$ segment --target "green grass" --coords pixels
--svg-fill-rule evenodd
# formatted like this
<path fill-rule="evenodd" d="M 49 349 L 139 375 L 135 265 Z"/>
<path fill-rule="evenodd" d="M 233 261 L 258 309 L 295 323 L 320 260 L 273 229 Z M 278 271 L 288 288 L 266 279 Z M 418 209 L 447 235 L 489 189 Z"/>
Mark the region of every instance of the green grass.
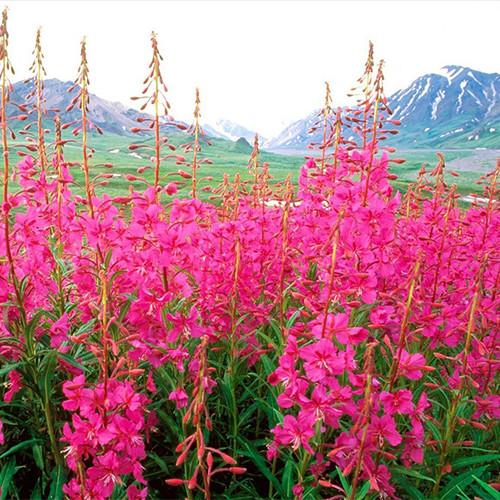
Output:
<path fill-rule="evenodd" d="M 144 136 L 90 135 L 88 144 L 96 150 L 90 161 L 91 164 L 112 163 L 114 168 L 95 167 L 92 173 L 97 174 L 104 171 L 115 174 L 106 187 L 97 188 L 98 195 L 106 191 L 110 196 L 127 195 L 129 183 L 123 178 L 127 174 L 137 174 L 137 168 L 152 164 L 148 158 L 154 151 L 141 148 L 133 152 L 128 149 L 129 144 L 153 144 L 152 139 Z M 205 144 L 199 158 L 207 158 L 214 163 L 210 165 L 204 164 L 198 170 L 198 177 L 212 176 L 214 181 L 203 181 L 199 187 L 209 185 L 215 188 L 222 180 L 225 172 L 233 178 L 235 173 L 240 172 L 242 181 L 251 181 L 252 173 L 246 169 L 251 152 L 251 148 L 220 139 L 213 139 L 210 147 Z M 477 152 L 470 150 L 450 150 L 444 152 L 446 163 L 452 164 L 444 171 L 453 169 L 453 161 L 458 160 L 462 161 L 459 178 L 446 173 L 446 179 L 449 184 L 457 183 L 458 191 L 463 195 L 482 192 L 482 188 L 474 183 L 479 179 L 480 173 L 493 169 L 495 162 L 490 158 L 485 160 L 478 157 Z M 423 163 L 430 173 L 438 163 L 436 152 L 428 150 L 416 150 L 406 151 L 402 150 L 395 153 L 392 157 L 401 157 L 407 160 L 403 165 L 391 165 L 391 171 L 399 176 L 393 184 L 397 190 L 406 191 L 408 183 L 414 182 Z M 265 162 L 269 163 L 270 172 L 274 179 L 270 182 L 279 182 L 285 180 L 286 176 L 291 172 L 293 182 L 297 183 L 300 166 L 304 164 L 304 157 L 261 152 L 259 159 L 261 165 Z M 81 146 L 75 143 L 67 143 L 64 148 L 66 161 L 82 162 Z M 175 153 L 185 156 L 189 162 L 192 158 L 192 153 L 185 154 L 179 146 L 188 139 L 185 134 L 173 133 L 169 135 L 169 142 L 177 147 Z M 162 175 L 182 169 L 188 169 L 184 166 L 175 165 L 175 159 L 169 159 L 161 164 Z M 81 185 L 84 181 L 83 172 L 76 166 L 70 169 L 76 182 Z M 144 175 L 147 180 L 152 181 L 152 173 L 149 169 Z M 140 190 L 145 186 L 141 183 L 132 183 Z M 180 192 L 180 196 L 187 195 L 189 187 Z M 201 193 L 202 199 L 208 199 L 209 193 Z M 142 159 L 132 156 L 134 152 L 140 155 Z M 170 182 L 171 178 L 163 182 Z"/>
<path fill-rule="evenodd" d="M 140 148 L 134 151 L 143 158 L 134 157 L 128 149 L 129 144 L 153 144 L 153 140 L 142 136 L 132 137 L 107 135 L 89 137 L 89 145 L 96 150 L 91 159 L 91 164 L 110 163 L 114 165 L 113 169 L 108 169 L 101 167 L 95 167 L 92 171 L 96 174 L 104 171 L 121 175 L 109 180 L 109 184 L 104 188 L 98 189 L 98 192 L 106 192 L 112 196 L 127 194 L 129 182 L 124 179 L 125 174 L 137 174 L 137 169 L 150 164 L 149 157 L 152 153 L 151 149 Z M 239 171 L 242 181 L 248 181 L 252 180 L 252 174 L 247 170 L 247 166 L 251 151 L 232 142 L 219 139 L 212 139 L 212 146 L 205 145 L 198 159 L 207 158 L 214 163 L 210 165 L 202 164 L 198 171 L 198 177 L 212 176 L 214 180 L 209 182 L 205 181 L 201 183 L 201 187 L 208 185 L 215 187 L 223 180 L 224 173 L 229 173 L 232 177 Z M 259 155 L 259 164 L 266 162 L 270 164 L 270 173 L 274 178 L 271 182 L 279 182 L 284 180 L 291 171 L 293 181 L 297 183 L 300 167 L 304 161 L 301 157 L 287 156 L 263 152 Z M 65 159 L 71 162 L 82 162 L 81 146 L 74 143 L 69 143 L 64 147 Z M 185 154 L 179 147 L 186 139 L 186 135 L 180 134 L 171 134 L 168 141 L 177 147 L 175 153 L 184 156 L 188 162 L 192 159 L 192 153 Z M 189 168 L 175 163 L 175 159 L 167 159 L 161 166 L 162 175 L 182 169 L 189 170 Z M 84 182 L 83 172 L 77 167 L 73 167 L 71 171 L 76 182 L 80 184 Z M 149 169 L 144 175 L 147 180 L 151 181 L 153 177 Z M 133 183 L 141 189 L 145 186 L 140 183 Z M 169 154 L 166 148 L 162 154 Z M 185 188 L 186 195 L 190 188 Z M 109 152 L 119 149 L 116 153 Z M 166 179 L 165 184 L 171 180 Z M 207 198 L 208 194 L 201 196 Z"/>
<path fill-rule="evenodd" d="M 490 160 L 485 160 L 478 158 L 476 152 L 471 150 L 447 150 L 443 152 L 445 163 L 445 181 L 450 185 L 457 184 L 458 192 L 463 195 L 474 193 L 478 194 L 482 193 L 482 187 L 475 184 L 480 178 L 481 174 L 494 169 L 494 162 Z M 415 181 L 423 164 L 425 164 L 427 173 L 432 172 L 438 163 L 437 151 L 419 150 L 403 151 L 394 153 L 394 156 L 405 158 L 406 162 L 401 165 L 393 165 L 390 170 L 398 176 L 398 180 L 394 183 L 397 188 L 404 190 L 407 184 Z M 458 178 L 448 172 L 455 171 L 454 163 L 458 160 L 467 163 L 466 169 L 461 167 Z M 433 178 L 428 175 L 429 180 Z"/>

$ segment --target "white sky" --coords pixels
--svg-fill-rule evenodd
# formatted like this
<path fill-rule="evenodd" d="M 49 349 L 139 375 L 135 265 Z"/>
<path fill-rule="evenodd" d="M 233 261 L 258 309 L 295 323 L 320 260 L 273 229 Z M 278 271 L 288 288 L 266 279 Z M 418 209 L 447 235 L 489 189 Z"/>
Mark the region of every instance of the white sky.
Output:
<path fill-rule="evenodd" d="M 48 77 L 69 80 L 75 79 L 79 60 L 79 44 L 82 36 L 86 34 L 92 92 L 106 99 L 133 105 L 129 98 L 140 93 L 150 59 L 150 32 L 155 29 L 164 58 L 163 75 L 169 89 L 168 96 L 175 119 L 191 121 L 195 87 L 200 87 L 203 120 L 212 124 L 219 118 L 226 118 L 258 131 L 267 138 L 276 135 L 291 121 L 301 118 L 323 104 L 325 79 L 331 83 L 335 105 L 348 103 L 345 95 L 363 71 L 369 39 L 375 43 L 375 58 L 386 60 L 386 94 L 391 93 L 410 84 L 417 77 L 448 64 L 465 65 L 484 72 L 500 72 L 498 29 L 500 2 L 492 1 L 239 1 L 37 1 L 9 0 L 10 56 L 16 72 L 15 81 L 27 76 L 37 27 L 43 26 L 42 40 Z"/>

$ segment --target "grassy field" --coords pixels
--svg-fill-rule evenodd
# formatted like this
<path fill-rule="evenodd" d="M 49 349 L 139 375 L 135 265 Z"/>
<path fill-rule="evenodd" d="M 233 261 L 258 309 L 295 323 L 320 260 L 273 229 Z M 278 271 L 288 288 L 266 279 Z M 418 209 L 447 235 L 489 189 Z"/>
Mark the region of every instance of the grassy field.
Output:
<path fill-rule="evenodd" d="M 115 167 L 110 170 L 99 167 L 94 168 L 95 174 L 105 170 L 113 173 L 116 177 L 109 179 L 109 185 L 97 191 L 105 191 L 113 196 L 125 194 L 128 190 L 128 182 L 123 178 L 127 174 L 137 174 L 137 169 L 151 164 L 149 158 L 152 153 L 151 149 L 140 148 L 132 152 L 127 147 L 131 144 L 152 144 L 152 140 L 142 137 L 108 136 L 90 137 L 89 143 L 95 150 L 91 162 L 95 164 L 112 163 Z M 198 177 L 212 176 L 214 181 L 205 181 L 201 183 L 201 187 L 208 185 L 215 187 L 222 181 L 225 172 L 229 173 L 233 177 L 235 173 L 239 172 L 243 181 L 251 179 L 251 174 L 246 168 L 252 151 L 250 147 L 219 139 L 212 139 L 212 146 L 204 146 L 198 159 L 206 158 L 212 161 L 212 165 L 202 164 L 198 171 Z M 259 163 L 269 162 L 270 170 L 274 182 L 284 181 L 290 171 L 295 182 L 298 177 L 298 172 L 304 160 L 300 157 L 292 157 L 263 152 L 259 155 Z M 81 147 L 73 143 L 65 146 L 64 152 L 67 161 L 80 162 L 82 158 Z M 192 160 L 192 153 L 185 154 L 179 147 L 186 139 L 186 135 L 180 134 L 171 134 L 168 141 L 177 147 L 175 153 L 184 156 L 188 162 Z M 175 163 L 175 159 L 167 159 L 161 166 L 162 174 L 190 168 Z M 78 183 L 83 182 L 83 174 L 77 167 L 73 167 L 72 173 Z M 153 180 L 149 169 L 144 175 L 146 179 Z M 142 188 L 141 183 L 134 183 L 138 186 Z M 189 187 L 184 191 L 187 195 Z M 163 154 L 168 154 L 166 148 Z"/>
<path fill-rule="evenodd" d="M 474 193 L 478 194 L 482 193 L 482 187 L 474 183 L 479 180 L 481 175 L 493 169 L 495 164 L 490 158 L 485 159 L 478 155 L 476 150 L 446 150 L 442 151 L 445 161 L 445 177 L 446 181 L 449 185 L 456 184 L 459 192 L 463 195 Z M 402 150 L 397 152 L 394 156 L 405 158 L 406 162 L 401 165 L 393 165 L 391 169 L 393 173 L 397 174 L 399 178 L 393 183 L 400 189 L 405 190 L 408 183 L 414 182 L 423 164 L 425 164 L 427 172 L 431 172 L 437 165 L 439 160 L 436 151 L 420 150 Z M 452 171 L 458 173 L 458 177 L 451 174 Z"/>
<path fill-rule="evenodd" d="M 137 174 L 137 168 L 150 164 L 149 157 L 152 153 L 151 149 L 140 148 L 132 152 L 127 148 L 131 143 L 140 144 L 152 144 L 152 140 L 143 136 L 136 137 L 112 135 L 89 136 L 89 145 L 96 150 L 91 159 L 92 164 L 112 163 L 115 167 L 111 170 L 98 166 L 93 169 L 94 174 L 104 171 L 113 173 L 114 177 L 110 179 L 108 186 L 97 189 L 98 193 L 106 192 L 112 196 L 127 194 L 129 182 L 124 179 L 125 174 Z M 215 187 L 222 181 L 224 173 L 229 173 L 233 177 L 236 172 L 240 173 L 242 180 L 251 180 L 251 174 L 246 167 L 252 150 L 250 146 L 213 138 L 211 147 L 205 145 L 199 158 L 208 158 L 214 164 L 201 166 L 198 172 L 198 177 L 209 176 L 213 177 L 213 181 L 201 183 L 201 187 L 208 185 Z M 475 184 L 481 174 L 493 169 L 495 162 L 491 153 L 487 154 L 473 150 L 448 150 L 443 152 L 448 170 L 457 170 L 461 176 L 446 175 L 447 182 L 457 184 L 459 192 L 464 195 L 471 193 L 481 193 L 482 187 Z M 391 171 L 398 175 L 398 180 L 394 181 L 394 186 L 398 189 L 405 191 L 409 182 L 414 182 L 423 163 L 428 171 L 432 171 L 439 161 L 436 152 L 428 150 L 400 150 L 392 156 L 407 159 L 403 165 L 392 164 Z M 304 162 L 303 156 L 284 155 L 265 152 L 261 152 L 259 159 L 260 164 L 267 162 L 275 182 L 283 181 L 291 171 L 293 182 L 297 180 L 300 167 Z M 82 159 L 81 146 L 75 143 L 68 143 L 64 149 L 66 160 L 79 163 Z M 185 155 L 179 147 L 186 139 L 186 134 L 174 133 L 169 136 L 169 142 L 177 147 L 176 153 L 183 155 L 189 162 L 192 158 L 192 152 Z M 161 169 L 163 174 L 185 168 L 175 164 L 175 159 L 168 159 L 162 165 Z M 76 165 L 71 171 L 77 183 L 83 183 L 83 173 Z M 153 179 L 149 169 L 144 175 L 149 180 Z M 205 192 L 201 197 L 207 199 L 209 194 Z M 135 183 L 142 190 L 142 183 Z M 189 189 L 184 190 L 186 196 Z"/>

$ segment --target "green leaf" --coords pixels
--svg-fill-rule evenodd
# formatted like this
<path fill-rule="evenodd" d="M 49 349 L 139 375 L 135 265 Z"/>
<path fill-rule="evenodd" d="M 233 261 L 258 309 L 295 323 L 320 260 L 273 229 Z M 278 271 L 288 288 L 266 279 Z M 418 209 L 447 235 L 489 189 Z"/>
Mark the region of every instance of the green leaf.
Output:
<path fill-rule="evenodd" d="M 424 475 L 415 470 L 409 468 L 398 466 L 394 466 L 392 467 L 391 468 L 391 474 L 394 473 L 403 475 L 413 477 L 417 479 L 428 481 L 434 483 L 436 483 L 434 479 Z"/>
<path fill-rule="evenodd" d="M 498 461 L 500 458 L 500 454 L 484 454 L 484 455 L 468 457 L 460 458 L 452 462 L 451 465 L 453 469 L 468 466 L 479 463 L 493 461 Z"/>
<path fill-rule="evenodd" d="M 293 470 L 295 465 L 293 459 L 289 457 L 285 464 L 284 472 L 282 482 L 283 489 L 285 493 L 285 498 L 293 498 L 292 487 L 293 489 L 294 483 Z"/>
<path fill-rule="evenodd" d="M 484 466 L 477 469 L 472 469 L 458 476 L 453 477 L 445 487 L 441 491 L 439 495 L 440 500 L 452 499 L 456 498 L 459 491 L 464 488 L 470 484 L 474 481 L 474 474 L 479 476 L 490 466 Z"/>
<path fill-rule="evenodd" d="M 245 440 L 244 444 L 247 450 L 237 450 L 237 453 L 250 458 L 257 468 L 262 475 L 272 483 L 275 489 L 281 498 L 287 498 L 287 496 L 276 476 L 272 474 L 271 468 L 269 462 L 265 460 L 255 447 L 249 442 Z"/>
<path fill-rule="evenodd" d="M 351 493 L 351 487 L 347 481 L 347 480 L 343 474 L 338 466 L 336 466 L 336 470 L 341 483 L 342 483 L 342 487 L 347 497 L 350 497 Z"/>
<path fill-rule="evenodd" d="M 90 332 L 93 328 L 93 326 L 96 321 L 96 319 L 92 319 L 85 323 L 79 327 L 79 328 L 73 335 L 77 337 L 78 336 L 82 334 Z"/>
<path fill-rule="evenodd" d="M 297 319 L 300 315 L 303 309 L 304 308 L 299 308 L 301 309 L 296 310 L 292 315 L 286 322 L 285 328 L 288 329 L 290 329 L 295 323 Z"/>
<path fill-rule="evenodd" d="M 275 366 L 273 363 L 266 354 L 261 355 L 261 360 L 263 364 L 267 377 L 272 373 L 275 371 Z"/>
<path fill-rule="evenodd" d="M 165 475 L 170 475 L 170 471 L 167 465 L 163 459 L 157 455 L 151 452 L 148 452 L 148 457 L 152 459 L 155 462 Z"/>
<path fill-rule="evenodd" d="M 482 480 L 475 476 L 473 476 L 474 480 L 494 499 L 492 500 L 500 500 L 500 492 L 496 490 L 488 484 Z"/>
<path fill-rule="evenodd" d="M 58 351 L 53 350 L 45 357 L 43 366 L 41 372 L 41 376 L 39 382 L 40 390 L 44 399 L 45 404 L 48 404 L 50 402 L 50 398 L 52 391 L 52 387 L 51 383 L 54 376 L 57 365 L 57 361 Z"/>
<path fill-rule="evenodd" d="M 36 484 L 31 493 L 30 500 L 41 500 L 42 498 L 42 492 L 40 482 L 40 480 L 38 479 Z"/>
<path fill-rule="evenodd" d="M 43 454 L 43 450 L 42 446 L 38 444 L 34 444 L 32 448 L 33 450 L 33 457 L 38 468 L 43 471 L 45 467 L 45 464 Z"/>
<path fill-rule="evenodd" d="M 108 281 L 108 286 L 111 286 L 114 281 L 121 275 L 128 272 L 129 271 L 123 270 L 118 270 L 111 275 Z"/>
<path fill-rule="evenodd" d="M 63 360 L 69 364 L 75 367 L 85 371 L 85 367 L 71 356 L 65 353 L 58 352 L 58 354 L 59 358 Z"/>
<path fill-rule="evenodd" d="M 362 488 L 356 492 L 356 496 L 357 500 L 361 500 L 365 498 L 368 493 L 368 492 L 371 487 L 371 485 L 369 481 L 365 481 L 365 482 Z"/>
<path fill-rule="evenodd" d="M 0 481 L 1 495 L 0 500 L 5 500 L 7 497 L 8 491 L 13 477 L 17 471 L 21 467 L 16 467 L 16 462 L 15 457 L 11 457 L 7 464 L 1 468 L 0 477 Z"/>
<path fill-rule="evenodd" d="M 239 425 L 242 429 L 246 423 L 247 420 L 250 419 L 255 412 L 259 407 L 260 406 L 258 402 L 255 402 L 249 407 L 241 414 L 239 416 Z"/>
<path fill-rule="evenodd" d="M 105 268 L 108 269 L 112 256 L 113 252 L 110 249 L 106 255 L 104 265 Z"/>
<path fill-rule="evenodd" d="M 63 500 L 64 497 L 63 492 L 63 486 L 66 480 L 66 471 L 64 467 L 58 464 L 51 472 L 51 477 L 52 481 L 50 487 L 49 500 Z"/>
<path fill-rule="evenodd" d="M 0 459 L 4 458 L 15 453 L 20 450 L 26 447 L 29 447 L 44 442 L 40 439 L 38 438 L 34 438 L 22 442 L 10 448 L 4 453 L 0 455 Z"/>
<path fill-rule="evenodd" d="M 397 476 L 396 479 L 397 481 L 408 495 L 404 498 L 410 498 L 416 500 L 427 500 L 427 497 L 411 484 L 406 481 L 402 476 Z"/>
<path fill-rule="evenodd" d="M 19 361 L 21 362 L 11 363 L 13 364 L 8 364 L 1 369 L 0 370 L 0 376 L 3 376 L 7 374 L 11 371 L 21 367 L 25 365 L 27 363 L 24 361 Z"/>

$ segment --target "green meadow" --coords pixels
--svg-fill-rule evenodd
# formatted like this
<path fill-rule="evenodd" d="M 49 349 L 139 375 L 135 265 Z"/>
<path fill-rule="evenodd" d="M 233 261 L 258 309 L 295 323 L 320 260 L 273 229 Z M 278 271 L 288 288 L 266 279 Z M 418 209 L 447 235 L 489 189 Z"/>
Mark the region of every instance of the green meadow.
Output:
<path fill-rule="evenodd" d="M 105 192 L 112 196 L 124 195 L 128 192 L 130 183 L 124 177 L 128 174 L 136 175 L 138 168 L 151 165 L 150 158 L 153 153 L 153 149 L 141 147 L 133 151 L 127 149 L 130 144 L 153 147 L 153 139 L 146 136 L 123 136 L 106 134 L 102 136 L 93 135 L 89 136 L 89 145 L 95 150 L 89 163 L 97 164 L 91 171 L 96 175 L 103 172 L 114 174 L 106 186 L 100 186 L 96 191 L 100 194 Z M 198 177 L 213 177 L 212 181 L 202 181 L 199 187 L 210 186 L 214 189 L 221 183 L 226 172 L 233 178 L 236 173 L 240 174 L 242 181 L 251 181 L 252 173 L 246 168 L 253 148 L 247 143 L 235 143 L 220 139 L 211 139 L 212 146 L 204 145 L 198 159 L 208 158 L 212 164 L 201 164 L 198 170 Z M 460 194 L 481 193 L 483 188 L 476 184 L 481 175 L 493 169 L 495 164 L 494 155 L 472 150 L 447 150 L 443 152 L 446 164 L 446 179 L 449 184 L 456 183 Z M 400 150 L 391 156 L 406 159 L 405 163 L 391 165 L 391 171 L 399 177 L 393 183 L 396 188 L 405 192 L 409 183 L 414 182 L 423 164 L 428 172 L 432 171 L 438 163 L 436 152 L 427 150 Z M 282 182 L 291 172 L 293 182 L 297 182 L 299 169 L 304 162 L 303 156 L 277 154 L 261 151 L 258 164 L 268 163 L 270 173 L 273 177 L 272 182 Z M 177 150 L 171 153 L 182 155 L 188 161 L 192 161 L 192 153 L 185 153 L 180 146 L 188 140 L 187 134 L 173 133 L 168 135 L 169 143 L 174 145 Z M 81 146 L 75 142 L 68 142 L 64 148 L 65 160 L 71 162 L 81 162 L 82 158 Z M 163 175 L 176 172 L 180 169 L 191 171 L 189 167 L 176 164 L 176 158 L 168 158 L 161 164 L 161 171 Z M 83 173 L 76 164 L 71 170 L 76 183 L 83 184 Z M 152 180 L 152 170 L 146 170 L 143 175 L 147 180 Z M 187 195 L 189 187 L 179 190 L 179 196 Z M 113 163 L 113 169 L 108 169 L 98 164 Z M 207 199 L 211 194 L 206 191 L 201 193 L 202 198 Z M 164 184 L 169 182 L 179 177 L 166 177 Z M 311 151 L 311 155 L 321 156 L 318 151 Z M 450 171 L 458 171 L 459 177 L 452 175 Z M 140 181 L 135 185 L 142 188 Z M 168 150 L 164 149 L 166 155 Z"/>

